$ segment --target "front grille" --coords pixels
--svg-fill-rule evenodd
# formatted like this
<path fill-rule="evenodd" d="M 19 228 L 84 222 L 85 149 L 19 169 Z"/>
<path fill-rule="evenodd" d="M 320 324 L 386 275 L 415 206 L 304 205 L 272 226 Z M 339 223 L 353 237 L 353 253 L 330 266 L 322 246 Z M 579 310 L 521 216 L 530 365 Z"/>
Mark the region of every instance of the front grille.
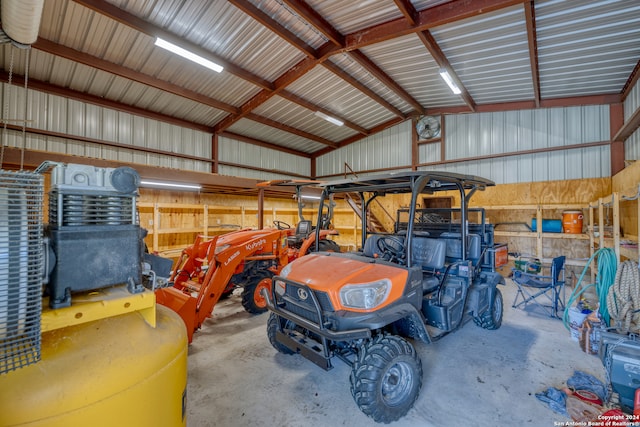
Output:
<path fill-rule="evenodd" d="M 313 291 L 306 287 L 291 282 L 287 282 L 284 301 L 285 302 L 284 309 L 317 324 L 321 323 L 317 313 L 317 309 L 309 292 L 313 292 L 320 306 L 321 312 L 333 312 L 334 310 L 327 293 L 320 291 Z M 301 298 L 306 292 L 307 298 Z"/>

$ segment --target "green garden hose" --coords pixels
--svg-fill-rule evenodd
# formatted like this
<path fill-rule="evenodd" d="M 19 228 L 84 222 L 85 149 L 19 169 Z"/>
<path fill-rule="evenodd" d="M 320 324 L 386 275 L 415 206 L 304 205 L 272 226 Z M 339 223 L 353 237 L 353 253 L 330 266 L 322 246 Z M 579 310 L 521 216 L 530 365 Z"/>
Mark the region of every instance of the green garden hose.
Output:
<path fill-rule="evenodd" d="M 600 315 L 606 325 L 609 325 L 610 317 L 609 311 L 607 305 L 607 295 L 616 278 L 617 260 L 614 251 L 610 248 L 601 248 L 593 254 L 586 264 L 573 291 L 570 296 L 566 304 L 563 316 L 563 322 L 566 329 L 569 330 L 569 310 L 585 291 L 591 287 L 595 287 L 596 294 L 598 298 L 599 308 Z M 587 271 L 592 262 L 597 256 L 597 267 L 598 273 L 595 284 L 583 284 L 582 282 Z"/>

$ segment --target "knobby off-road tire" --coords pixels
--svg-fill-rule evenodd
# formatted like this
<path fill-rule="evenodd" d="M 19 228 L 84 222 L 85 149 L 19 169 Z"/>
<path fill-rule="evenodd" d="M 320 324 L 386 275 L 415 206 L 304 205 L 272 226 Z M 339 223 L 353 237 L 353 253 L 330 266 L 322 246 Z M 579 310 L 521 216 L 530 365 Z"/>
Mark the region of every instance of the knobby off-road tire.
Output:
<path fill-rule="evenodd" d="M 404 339 L 398 336 L 381 334 L 362 346 L 352 367 L 350 378 L 352 396 L 361 411 L 378 422 L 387 423 L 397 420 L 406 414 L 414 404 L 419 394 L 422 384 L 422 366 L 421 361 L 412 345 Z"/>
<path fill-rule="evenodd" d="M 267 324 L 267 333 L 269 341 L 274 348 L 280 353 L 288 355 L 296 354 L 292 350 L 280 343 L 276 341 L 276 333 L 280 325 L 281 326 L 286 329 L 292 329 L 296 328 L 294 323 L 288 320 L 280 317 L 274 313 L 270 313 L 270 315 Z"/>
<path fill-rule="evenodd" d="M 252 314 L 260 314 L 267 311 L 266 300 L 261 294 L 261 290 L 266 288 L 269 292 L 271 288 L 272 273 L 267 271 L 259 271 L 249 279 L 249 283 L 244 286 L 243 291 L 241 295 L 242 299 L 242 305 L 246 311 Z"/>
<path fill-rule="evenodd" d="M 481 315 L 473 319 L 476 325 L 488 330 L 497 330 L 501 325 L 503 317 L 503 298 L 500 290 L 496 288 L 490 305 L 488 310 Z"/>
<path fill-rule="evenodd" d="M 319 251 L 334 252 L 340 252 L 340 246 L 335 242 L 331 240 L 322 240 L 318 241 Z M 309 252 L 314 252 L 315 250 L 315 245 L 311 245 Z"/>

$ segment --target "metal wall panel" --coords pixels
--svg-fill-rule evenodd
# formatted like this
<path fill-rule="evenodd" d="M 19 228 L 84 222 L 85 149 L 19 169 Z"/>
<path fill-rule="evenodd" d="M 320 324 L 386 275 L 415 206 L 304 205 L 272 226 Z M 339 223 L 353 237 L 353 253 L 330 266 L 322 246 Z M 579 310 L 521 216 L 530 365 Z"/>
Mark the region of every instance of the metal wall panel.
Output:
<path fill-rule="evenodd" d="M 264 169 L 273 170 L 273 175 L 284 175 L 291 173 L 306 176 L 310 176 L 310 161 L 308 158 L 282 152 L 250 144 L 224 137 L 218 138 L 218 153 L 220 162 L 225 162 L 232 163 L 236 165 L 246 165 Z M 240 168 L 242 172 L 232 173 L 236 176 L 243 176 L 248 177 L 256 172 L 249 169 Z M 232 166 L 227 166 L 223 169 L 221 164 L 218 172 L 224 174 L 223 170 L 227 170 Z M 269 172 L 261 172 L 267 175 L 272 174 Z"/>
<path fill-rule="evenodd" d="M 634 161 L 640 160 L 640 127 L 624 142 L 625 160 Z"/>
<path fill-rule="evenodd" d="M 372 135 L 357 142 L 331 152 L 316 159 L 316 172 L 318 176 L 344 174 L 346 162 L 355 172 L 367 170 L 398 166 L 407 166 L 411 164 L 411 121 L 407 120 L 380 133 Z"/>
<path fill-rule="evenodd" d="M 211 134 L 164 123 L 158 121 L 73 100 L 32 90 L 28 90 L 28 127 L 77 136 L 142 147 L 209 158 L 211 154 Z M 147 153 L 125 148 L 112 147 L 67 139 L 29 134 L 26 138 L 26 148 L 82 156 L 208 172 L 210 171 L 210 163 L 167 155 Z M 1 84 L 0 88 L 2 97 L 2 105 L 8 104 L 8 117 L 12 119 L 12 124 L 21 125 L 14 120 L 24 118 L 24 91 L 22 87 Z M 7 145 L 21 148 L 25 141 L 20 132 L 7 132 Z"/>
<path fill-rule="evenodd" d="M 636 82 L 636 83 L 629 93 L 627 97 L 624 102 L 624 115 L 625 121 L 629 119 L 640 107 L 640 83 Z"/>

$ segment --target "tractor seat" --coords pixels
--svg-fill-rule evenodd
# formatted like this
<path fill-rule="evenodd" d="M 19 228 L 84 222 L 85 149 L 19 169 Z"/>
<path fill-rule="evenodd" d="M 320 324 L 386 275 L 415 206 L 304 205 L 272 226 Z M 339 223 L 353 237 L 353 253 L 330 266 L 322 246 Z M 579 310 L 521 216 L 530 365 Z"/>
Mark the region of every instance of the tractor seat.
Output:
<path fill-rule="evenodd" d="M 303 241 L 308 238 L 312 231 L 312 222 L 309 220 L 302 220 L 298 222 L 295 231 L 295 235 L 287 237 L 287 244 L 291 247 L 300 247 Z"/>

